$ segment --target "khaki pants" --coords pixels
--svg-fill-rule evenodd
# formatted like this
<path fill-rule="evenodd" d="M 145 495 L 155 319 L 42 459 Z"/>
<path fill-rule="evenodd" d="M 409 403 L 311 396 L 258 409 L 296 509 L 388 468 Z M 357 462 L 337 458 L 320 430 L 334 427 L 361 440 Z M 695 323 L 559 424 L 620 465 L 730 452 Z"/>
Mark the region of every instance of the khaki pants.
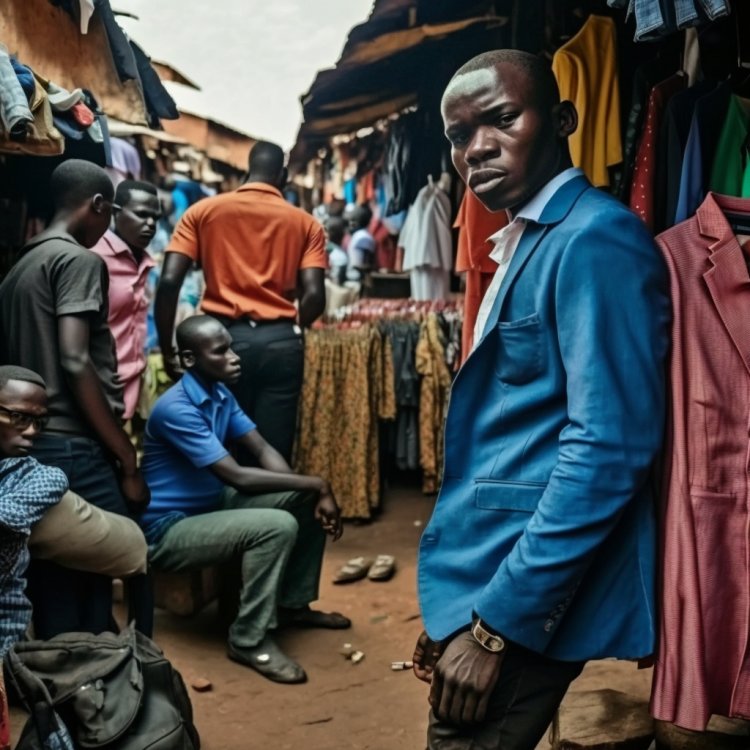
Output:
<path fill-rule="evenodd" d="M 69 491 L 64 494 L 60 502 L 47 511 L 43 517 L 32 529 L 28 545 L 32 558 L 47 560 L 70 569 L 99 574 L 115 578 L 122 578 L 145 573 L 147 564 L 147 543 L 138 525 L 127 517 L 103 510 L 87 502 L 75 493 Z"/>

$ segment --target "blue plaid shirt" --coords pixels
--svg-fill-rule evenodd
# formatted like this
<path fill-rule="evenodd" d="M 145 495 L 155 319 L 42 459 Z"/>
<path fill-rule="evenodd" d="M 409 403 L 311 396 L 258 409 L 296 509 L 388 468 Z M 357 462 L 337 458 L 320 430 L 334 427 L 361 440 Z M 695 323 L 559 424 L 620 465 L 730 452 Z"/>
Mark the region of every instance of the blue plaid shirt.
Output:
<path fill-rule="evenodd" d="M 25 595 L 26 582 L 24 576 L 28 564 L 29 556 L 26 544 L 32 525 L 41 519 L 48 508 L 58 503 L 68 487 L 68 481 L 64 473 L 59 469 L 42 465 L 32 457 L 0 459 L 0 661 L 10 648 L 24 633 L 30 620 L 31 606 Z"/>

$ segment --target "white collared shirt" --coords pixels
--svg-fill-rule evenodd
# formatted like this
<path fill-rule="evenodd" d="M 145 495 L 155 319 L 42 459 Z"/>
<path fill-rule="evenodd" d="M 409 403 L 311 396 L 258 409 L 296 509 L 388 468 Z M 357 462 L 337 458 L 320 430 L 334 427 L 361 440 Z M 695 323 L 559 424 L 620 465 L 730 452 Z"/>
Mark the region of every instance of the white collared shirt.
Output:
<path fill-rule="evenodd" d="M 482 337 L 486 324 L 511 261 L 528 222 L 538 222 L 546 206 L 558 190 L 569 181 L 583 174 L 581 169 L 571 167 L 558 174 L 534 195 L 518 212 L 513 218 L 508 211 L 510 223 L 487 239 L 496 244 L 489 257 L 499 265 L 480 306 L 475 324 L 472 350 L 477 346 Z"/>

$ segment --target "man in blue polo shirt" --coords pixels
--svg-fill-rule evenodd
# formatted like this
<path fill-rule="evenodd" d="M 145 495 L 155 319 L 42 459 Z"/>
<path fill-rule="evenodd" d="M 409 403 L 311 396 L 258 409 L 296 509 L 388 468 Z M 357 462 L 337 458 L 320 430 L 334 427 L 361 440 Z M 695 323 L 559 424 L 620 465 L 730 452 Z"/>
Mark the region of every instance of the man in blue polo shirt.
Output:
<path fill-rule="evenodd" d="M 231 349 L 232 339 L 225 327 L 209 316 L 195 316 L 184 321 L 177 329 L 177 345 L 186 374 L 158 400 L 145 428 L 143 472 L 151 492 L 151 504 L 143 519 L 151 564 L 156 570 L 183 571 L 240 559 L 242 579 L 239 611 L 229 630 L 228 656 L 277 682 L 294 683 L 307 680 L 303 669 L 280 650 L 266 631 L 287 623 L 303 627 L 348 628 L 351 621 L 337 613 L 324 613 L 310 609 L 309 603 L 316 599 L 326 532 L 336 540 L 342 535 L 340 512 L 328 482 L 318 477 L 295 474 L 283 457 L 262 438 L 253 422 L 244 413 L 225 384 L 236 382 L 240 374 L 240 359 Z M 245 448 L 258 462 L 259 468 L 242 466 L 228 453 L 228 442 Z"/>

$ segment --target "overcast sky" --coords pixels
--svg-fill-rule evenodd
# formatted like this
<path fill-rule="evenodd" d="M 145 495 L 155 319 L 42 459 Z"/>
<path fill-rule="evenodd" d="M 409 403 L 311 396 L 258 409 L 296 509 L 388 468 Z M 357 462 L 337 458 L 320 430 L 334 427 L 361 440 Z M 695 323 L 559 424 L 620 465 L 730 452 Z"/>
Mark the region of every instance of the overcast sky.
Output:
<path fill-rule="evenodd" d="M 178 104 L 191 111 L 210 116 L 259 138 L 274 140 L 287 149 L 292 146 L 301 120 L 300 95 L 308 90 L 318 69 L 333 66 L 339 56 L 350 28 L 365 20 L 374 0 L 112 0 L 113 8 L 138 15 L 139 21 L 120 16 L 119 21 L 126 31 L 152 58 L 169 62 L 202 87 L 201 93 L 183 89 L 173 93 Z"/>

